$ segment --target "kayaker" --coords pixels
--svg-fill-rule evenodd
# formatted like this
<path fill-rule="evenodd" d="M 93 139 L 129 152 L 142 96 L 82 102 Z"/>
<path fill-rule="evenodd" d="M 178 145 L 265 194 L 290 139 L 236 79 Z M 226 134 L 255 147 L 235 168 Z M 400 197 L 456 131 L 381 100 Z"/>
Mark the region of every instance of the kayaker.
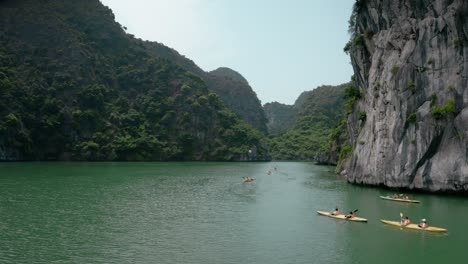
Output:
<path fill-rule="evenodd" d="M 345 218 L 349 219 L 355 217 L 354 213 L 352 211 L 344 217 L 347 217 Z"/>
<path fill-rule="evenodd" d="M 331 212 L 331 215 L 335 215 L 335 216 L 340 214 L 339 209 L 338 211 L 338 207 L 337 206 L 333 212 Z"/>
<path fill-rule="evenodd" d="M 408 195 L 406 195 L 405 198 L 405 200 L 410 200 Z"/>
<path fill-rule="evenodd" d="M 423 221 L 419 224 L 417 225 L 422 228 L 427 228 L 428 226 L 427 221 L 426 223 L 426 219 L 425 219 L 420 220 Z"/>
<path fill-rule="evenodd" d="M 402 226 L 406 226 L 410 224 L 411 224 L 411 222 L 409 218 L 408 217 L 407 215 L 402 221 Z"/>

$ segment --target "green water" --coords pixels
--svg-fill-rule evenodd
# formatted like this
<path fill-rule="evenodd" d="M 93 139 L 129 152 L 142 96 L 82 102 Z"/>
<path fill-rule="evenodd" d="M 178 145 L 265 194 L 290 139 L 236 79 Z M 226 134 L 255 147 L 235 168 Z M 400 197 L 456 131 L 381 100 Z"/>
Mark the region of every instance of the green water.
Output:
<path fill-rule="evenodd" d="M 411 198 L 422 200 L 422 204 L 407 204 L 381 200 L 377 196 L 388 194 L 388 190 L 350 185 L 330 171 L 334 168 L 298 162 L 280 162 L 276 163 L 0 163 L 0 263 L 248 263 L 465 263 L 468 256 L 468 198 L 419 194 L 414 194 Z M 416 220 L 427 218 L 430 225 L 448 228 L 448 234 L 437 234 L 406 230 L 384 225 L 378 219 L 398 220 L 400 211 Z M 347 222 L 317 215 L 316 210 L 330 210 L 336 205 L 345 210 L 360 209 L 356 215 L 370 219 L 368 223 Z M 256 179 L 253 183 L 242 183 L 243 176 L 250 176 Z M 276 164 L 279 170 L 271 175 L 265 173 Z"/>

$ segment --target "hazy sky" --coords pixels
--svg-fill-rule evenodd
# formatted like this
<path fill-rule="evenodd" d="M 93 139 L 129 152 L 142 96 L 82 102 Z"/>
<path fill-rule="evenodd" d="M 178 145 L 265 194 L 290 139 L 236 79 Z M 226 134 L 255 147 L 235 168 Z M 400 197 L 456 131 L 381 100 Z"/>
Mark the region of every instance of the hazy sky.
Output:
<path fill-rule="evenodd" d="M 343 52 L 343 48 L 349 37 L 347 31 L 348 22 L 354 0 L 332 0 L 328 1 L 312 0 L 131 0 L 100 0 L 113 10 L 117 21 L 128 28 L 127 32 L 145 40 L 157 41 L 177 50 L 181 54 L 189 58 L 207 72 L 222 66 L 231 68 L 242 74 L 249 82 L 263 104 L 274 101 L 292 105 L 301 92 L 310 90 L 322 84 L 336 85 L 349 81 L 352 71 L 349 57 Z"/>

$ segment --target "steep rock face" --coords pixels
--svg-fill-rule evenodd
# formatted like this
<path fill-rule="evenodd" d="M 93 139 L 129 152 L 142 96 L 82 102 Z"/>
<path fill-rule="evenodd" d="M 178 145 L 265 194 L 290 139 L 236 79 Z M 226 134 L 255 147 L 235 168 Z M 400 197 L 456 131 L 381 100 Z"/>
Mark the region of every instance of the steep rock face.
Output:
<path fill-rule="evenodd" d="M 350 182 L 433 191 L 468 191 L 468 13 L 468 2 L 459 0 L 414 1 L 410 0 L 394 1 L 362 0 L 355 3 L 355 31 L 350 50 L 356 83 L 362 94 L 361 99 L 355 104 L 353 113 L 348 116 L 347 131 L 349 143 L 353 148 L 351 155 L 341 168 L 342 172 Z M 359 116 L 364 111 L 367 119 L 359 121 Z"/>

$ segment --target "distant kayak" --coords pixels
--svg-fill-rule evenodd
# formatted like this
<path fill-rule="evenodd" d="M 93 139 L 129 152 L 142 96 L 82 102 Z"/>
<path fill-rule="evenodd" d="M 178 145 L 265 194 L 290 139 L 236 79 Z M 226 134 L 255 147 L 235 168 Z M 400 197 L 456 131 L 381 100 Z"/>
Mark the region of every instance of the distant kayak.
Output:
<path fill-rule="evenodd" d="M 255 179 L 245 179 L 242 181 L 247 182 L 251 182 Z"/>
<path fill-rule="evenodd" d="M 336 215 L 336 216 L 331 214 L 330 212 L 321 211 L 317 211 L 317 213 L 321 215 L 330 217 L 338 219 L 351 221 L 362 222 L 367 222 L 368 220 L 364 218 L 359 217 L 347 218 L 346 219 L 345 214 Z"/>
<path fill-rule="evenodd" d="M 396 226 L 407 229 L 411 229 L 416 230 L 434 232 L 445 232 L 449 231 L 447 229 L 429 226 L 425 228 L 422 228 L 420 227 L 416 224 L 411 224 L 404 226 L 403 227 L 399 221 L 380 220 L 382 222 L 389 225 Z"/>
<path fill-rule="evenodd" d="M 409 200 L 397 198 L 394 198 L 386 196 L 378 196 L 381 198 L 387 200 L 389 200 L 401 202 L 416 203 L 420 203 L 420 201 L 418 200 Z"/>

